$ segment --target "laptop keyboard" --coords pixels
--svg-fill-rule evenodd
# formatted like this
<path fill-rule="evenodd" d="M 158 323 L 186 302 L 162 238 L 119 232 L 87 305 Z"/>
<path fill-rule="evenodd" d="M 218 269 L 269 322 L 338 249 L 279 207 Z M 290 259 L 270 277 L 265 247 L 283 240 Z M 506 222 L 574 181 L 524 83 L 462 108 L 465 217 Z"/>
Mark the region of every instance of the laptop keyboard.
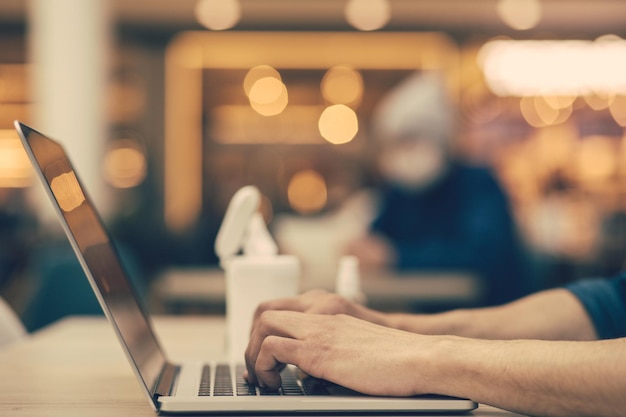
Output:
<path fill-rule="evenodd" d="M 231 377 L 231 367 L 227 364 L 215 364 L 213 383 L 212 382 L 213 368 L 208 364 L 203 367 L 200 385 L 198 393 L 199 396 L 274 396 L 313 395 L 327 395 L 329 394 L 323 381 L 310 377 L 299 379 L 291 367 L 287 367 L 281 372 L 282 386 L 277 390 L 269 390 L 254 386 L 248 384 L 243 377 L 245 367 L 242 365 L 238 365 L 235 370 L 235 385 Z"/>

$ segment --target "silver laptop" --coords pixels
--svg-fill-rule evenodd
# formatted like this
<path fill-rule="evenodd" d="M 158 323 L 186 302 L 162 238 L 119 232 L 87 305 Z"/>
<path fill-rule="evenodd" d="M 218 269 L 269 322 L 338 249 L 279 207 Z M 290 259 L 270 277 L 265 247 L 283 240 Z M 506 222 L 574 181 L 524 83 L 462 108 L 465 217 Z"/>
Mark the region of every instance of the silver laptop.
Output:
<path fill-rule="evenodd" d="M 382 413 L 467 412 L 476 408 L 477 404 L 470 400 L 430 395 L 402 398 L 366 396 L 322 380 L 300 376 L 295 368 L 288 366 L 282 374 L 282 387 L 277 391 L 267 392 L 246 384 L 242 377 L 243 364 L 212 362 L 204 363 L 173 363 L 168 360 L 158 341 L 146 311 L 139 302 L 106 229 L 80 182 L 77 174 L 60 144 L 16 120 L 15 127 L 42 183 L 53 204 L 65 231 L 106 316 L 112 325 L 142 388 L 155 411 L 163 413 L 232 413 L 355 412 Z"/>

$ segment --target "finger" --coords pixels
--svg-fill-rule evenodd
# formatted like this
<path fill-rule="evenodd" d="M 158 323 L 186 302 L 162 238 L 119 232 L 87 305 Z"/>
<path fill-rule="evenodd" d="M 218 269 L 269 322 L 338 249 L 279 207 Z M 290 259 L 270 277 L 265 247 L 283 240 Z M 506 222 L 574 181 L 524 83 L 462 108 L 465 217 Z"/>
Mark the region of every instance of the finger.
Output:
<path fill-rule="evenodd" d="M 336 294 L 328 293 L 316 303 L 312 304 L 306 311 L 306 313 L 315 314 L 331 315 L 340 314 L 346 314 L 353 310 L 352 302 L 347 299 Z"/>
<path fill-rule="evenodd" d="M 297 296 L 295 297 L 291 297 L 271 300 L 260 303 L 255 312 L 253 321 L 256 321 L 264 312 L 274 310 L 303 311 L 305 307 L 300 299 L 301 296 Z"/>
<path fill-rule="evenodd" d="M 242 376 L 245 381 L 250 385 L 258 385 L 257 378 L 253 375 L 255 374 L 250 374 L 247 369 L 243 372 Z M 280 374 L 287 364 L 280 364 L 278 368 L 278 374 L 279 372 Z"/>
<path fill-rule="evenodd" d="M 263 312 L 273 310 L 284 310 L 304 312 L 308 310 L 316 298 L 327 293 L 325 290 L 315 289 L 304 293 L 294 297 L 290 297 L 270 300 L 260 303 L 255 312 L 254 319 L 255 321 Z"/>
<path fill-rule="evenodd" d="M 294 339 L 273 336 L 269 336 L 264 340 L 256 362 L 255 371 L 255 378 L 260 386 L 271 389 L 278 389 L 281 385 L 280 371 L 284 368 L 285 364 L 297 364 L 297 359 L 299 348 L 302 342 Z"/>
<path fill-rule="evenodd" d="M 249 343 L 245 353 L 246 366 L 249 375 L 248 382 L 252 384 L 256 384 L 255 371 L 256 362 L 264 340 L 269 336 L 277 336 L 289 338 L 297 338 L 302 335 L 303 322 L 307 319 L 307 315 L 303 313 L 286 311 L 268 311 L 262 314 L 253 327 L 251 334 Z"/>

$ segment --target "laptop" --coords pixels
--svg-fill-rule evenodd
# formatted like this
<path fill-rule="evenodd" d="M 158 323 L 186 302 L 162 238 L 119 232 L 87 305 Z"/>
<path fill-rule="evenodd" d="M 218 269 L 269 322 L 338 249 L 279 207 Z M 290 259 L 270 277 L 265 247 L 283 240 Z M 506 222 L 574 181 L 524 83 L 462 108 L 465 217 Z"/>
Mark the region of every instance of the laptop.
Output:
<path fill-rule="evenodd" d="M 385 413 L 468 412 L 476 408 L 477 404 L 471 400 L 431 395 L 402 398 L 366 396 L 319 379 L 303 376 L 294 366 L 287 366 L 281 375 L 282 387 L 277 391 L 269 392 L 247 384 L 242 377 L 243 363 L 223 363 L 218 361 L 174 363 L 169 360 L 161 347 L 146 310 L 142 306 L 121 262 L 111 238 L 82 185 L 63 148 L 60 144 L 22 123 L 15 121 L 15 127 L 34 167 L 59 217 L 65 232 L 105 314 L 112 326 L 149 403 L 156 412 L 164 414 L 189 413 L 219 414 L 228 413 L 250 414 L 259 413 Z"/>

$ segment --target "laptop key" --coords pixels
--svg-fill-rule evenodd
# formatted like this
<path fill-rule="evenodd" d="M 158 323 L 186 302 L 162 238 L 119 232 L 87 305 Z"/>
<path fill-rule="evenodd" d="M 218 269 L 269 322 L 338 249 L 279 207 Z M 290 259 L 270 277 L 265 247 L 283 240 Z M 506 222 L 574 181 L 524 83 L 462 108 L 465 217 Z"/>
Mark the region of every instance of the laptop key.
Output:
<path fill-rule="evenodd" d="M 281 387 L 281 391 L 283 395 L 305 395 L 302 389 L 298 383 L 298 381 L 293 371 L 289 368 L 285 368 L 285 370 L 281 374 L 281 381 L 282 379 Z"/>
<path fill-rule="evenodd" d="M 210 365 L 204 365 L 202 371 L 199 389 L 198 394 L 200 396 L 210 396 L 210 383 L 211 369 Z"/>
<path fill-rule="evenodd" d="M 245 366 L 241 365 L 237 365 L 236 370 L 236 396 L 256 396 L 257 394 L 255 386 L 248 384 L 243 377 L 243 374 L 245 370 Z"/>
<path fill-rule="evenodd" d="M 225 364 L 221 364 L 217 366 L 216 370 L 214 387 L 213 396 L 233 396 L 233 389 L 230 370 L 229 366 Z"/>
<path fill-rule="evenodd" d="M 329 392 L 324 382 L 316 378 L 310 377 L 306 377 L 301 380 L 303 390 L 306 395 L 329 395 Z"/>
<path fill-rule="evenodd" d="M 281 394 L 280 390 L 276 390 L 264 388 L 260 388 L 259 391 L 259 395 L 264 396 L 280 396 Z"/>

